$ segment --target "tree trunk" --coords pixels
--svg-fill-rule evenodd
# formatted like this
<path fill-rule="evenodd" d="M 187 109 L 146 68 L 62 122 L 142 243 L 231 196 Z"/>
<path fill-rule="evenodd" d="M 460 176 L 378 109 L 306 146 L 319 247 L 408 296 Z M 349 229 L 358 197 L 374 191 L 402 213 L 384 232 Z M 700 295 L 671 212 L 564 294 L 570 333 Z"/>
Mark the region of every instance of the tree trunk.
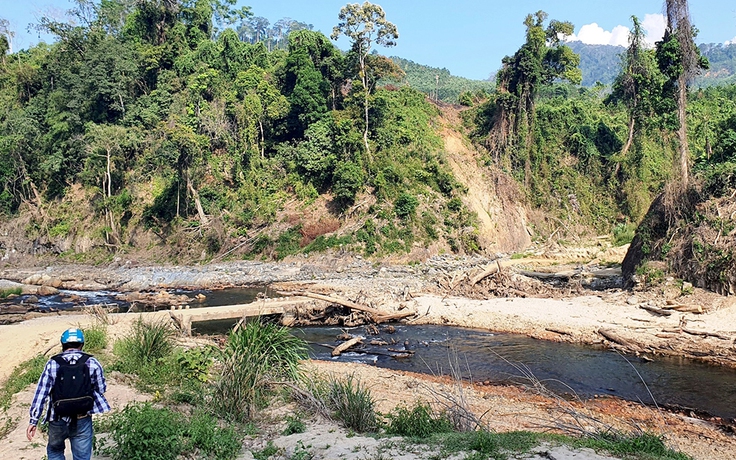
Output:
<path fill-rule="evenodd" d="M 110 198 L 111 196 L 111 150 L 107 148 L 106 153 L 107 153 L 106 158 L 107 162 L 106 167 L 106 172 L 107 188 L 106 193 L 107 191 L 107 197 Z"/>
<path fill-rule="evenodd" d="M 197 191 L 192 184 L 189 172 L 187 172 L 187 186 L 194 199 L 199 218 L 202 226 L 208 225 L 208 219 L 204 211 Z"/>
<path fill-rule="evenodd" d="M 264 158 L 265 154 L 265 146 L 264 148 L 265 142 L 265 136 L 263 124 L 262 120 L 259 119 L 259 125 L 261 137 L 261 143 L 260 150 L 261 158 Z"/>
<path fill-rule="evenodd" d="M 687 81 L 684 74 L 678 78 L 678 112 L 679 126 L 677 133 L 679 144 L 678 148 L 680 157 L 680 175 L 682 190 L 688 189 L 689 181 L 689 151 L 686 128 Z"/>
<path fill-rule="evenodd" d="M 364 87 L 364 119 L 365 123 L 363 136 L 364 144 L 366 151 L 367 157 L 370 162 L 371 156 L 370 149 L 368 141 L 369 119 L 369 111 L 368 106 L 369 92 L 366 69 L 365 66 L 365 56 L 361 55 L 360 62 L 362 83 Z"/>

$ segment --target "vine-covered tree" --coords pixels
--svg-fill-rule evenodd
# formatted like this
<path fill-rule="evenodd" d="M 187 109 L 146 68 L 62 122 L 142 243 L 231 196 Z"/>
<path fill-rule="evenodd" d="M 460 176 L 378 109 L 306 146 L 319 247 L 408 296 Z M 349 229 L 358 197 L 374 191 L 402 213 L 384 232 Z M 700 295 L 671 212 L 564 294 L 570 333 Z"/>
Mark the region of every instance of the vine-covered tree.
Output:
<path fill-rule="evenodd" d="M 397 27 L 385 19 L 385 13 L 381 6 L 366 2 L 362 5 L 356 4 L 348 4 L 342 8 L 338 17 L 340 22 L 333 28 L 332 39 L 337 40 L 340 35 L 344 35 L 352 41 L 352 50 L 357 54 L 359 66 L 359 74 L 364 94 L 364 132 L 363 137 L 365 149 L 370 159 L 370 149 L 368 141 L 369 123 L 369 78 L 367 68 L 369 54 L 374 43 L 386 47 L 395 46 L 398 35 Z"/>
<path fill-rule="evenodd" d="M 532 143 L 532 126 L 534 118 L 536 97 L 542 86 L 548 85 L 557 80 L 566 80 L 578 85 L 582 79 L 579 67 L 580 57 L 560 41 L 561 37 L 573 34 L 574 28 L 572 23 L 553 20 L 545 27 L 544 23 L 549 15 L 541 10 L 533 14 L 529 14 L 524 21 L 526 28 L 526 43 L 512 56 L 505 56 L 502 61 L 502 67 L 497 76 L 497 96 L 494 109 L 493 122 L 490 135 L 492 149 L 496 150 L 497 160 L 500 152 L 510 149 L 516 150 L 516 158 L 512 160 L 512 168 L 524 166 L 524 181 L 527 186 L 531 175 L 530 151 Z"/>
<path fill-rule="evenodd" d="M 707 59 L 703 58 L 694 42 L 696 31 L 692 25 L 687 0 L 665 0 L 667 19 L 667 25 L 663 39 L 657 43 L 657 57 L 660 68 L 669 80 L 667 88 L 677 102 L 677 111 L 678 127 L 677 132 L 678 142 L 680 183 L 682 190 L 688 188 L 690 171 L 690 155 L 687 136 L 686 108 L 687 104 L 687 92 L 688 86 L 701 69 L 706 69 L 708 65 Z"/>
<path fill-rule="evenodd" d="M 621 158 L 626 156 L 633 143 L 635 131 L 654 114 L 654 109 L 661 94 L 661 77 L 653 52 L 645 47 L 645 33 L 637 16 L 632 16 L 633 27 L 629 36 L 629 46 L 621 58 L 621 71 L 613 83 L 612 94 L 608 97 L 608 102 L 620 102 L 626 107 L 629 117 L 627 139 L 621 151 Z"/>

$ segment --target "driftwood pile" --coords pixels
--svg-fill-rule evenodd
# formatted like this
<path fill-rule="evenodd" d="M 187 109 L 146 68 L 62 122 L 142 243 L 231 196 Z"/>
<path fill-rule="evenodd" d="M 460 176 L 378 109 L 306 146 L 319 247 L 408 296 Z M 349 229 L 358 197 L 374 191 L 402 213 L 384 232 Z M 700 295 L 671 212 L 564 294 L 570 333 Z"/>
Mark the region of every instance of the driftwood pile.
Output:
<path fill-rule="evenodd" d="M 441 290 L 450 295 L 454 295 L 477 299 L 486 299 L 496 297 L 534 297 L 549 298 L 556 297 L 564 293 L 569 294 L 572 289 L 579 290 L 580 286 L 568 282 L 571 277 L 550 273 L 522 271 L 499 260 L 497 260 L 485 266 L 466 271 L 451 273 L 439 278 L 437 282 Z M 561 289 L 560 285 L 564 285 Z"/>
<path fill-rule="evenodd" d="M 348 327 L 352 327 L 367 324 L 379 324 L 408 318 L 416 315 L 413 310 L 399 311 L 385 311 L 350 300 L 338 298 L 334 296 L 306 291 L 283 291 L 278 293 L 285 296 L 301 296 L 310 298 L 319 301 L 307 308 L 298 307 L 292 317 L 286 317 L 281 321 L 287 326 L 328 325 L 342 325 Z"/>
<path fill-rule="evenodd" d="M 355 336 L 345 332 L 336 337 L 337 345 L 334 345 L 321 343 L 316 345 L 331 349 L 331 356 L 335 357 L 340 355 L 345 352 L 349 352 L 363 354 L 368 354 L 376 356 L 387 356 L 395 359 L 410 358 L 415 352 L 409 348 L 409 344 L 407 340 L 402 344 L 392 338 L 384 339 L 379 336 L 383 333 L 393 334 L 395 330 L 391 325 L 384 327 L 380 330 L 374 325 L 370 324 L 365 327 L 366 335 L 377 336 L 369 340 L 364 336 Z"/>

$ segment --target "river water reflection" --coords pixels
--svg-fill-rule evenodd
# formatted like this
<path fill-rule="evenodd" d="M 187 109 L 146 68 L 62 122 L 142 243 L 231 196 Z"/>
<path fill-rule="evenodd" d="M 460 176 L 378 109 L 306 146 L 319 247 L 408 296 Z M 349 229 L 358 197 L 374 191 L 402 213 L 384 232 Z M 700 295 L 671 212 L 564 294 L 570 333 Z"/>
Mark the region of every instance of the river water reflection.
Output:
<path fill-rule="evenodd" d="M 606 394 L 644 403 L 689 408 L 726 418 L 736 418 L 736 371 L 683 359 L 659 357 L 650 363 L 632 356 L 623 356 L 611 350 L 587 346 L 542 341 L 515 334 L 500 334 L 481 330 L 441 326 L 396 326 L 394 334 L 380 333 L 380 340 L 395 342 L 394 349 L 407 348 L 415 352 L 411 358 L 402 359 L 366 354 L 349 353 L 337 358 L 330 357 L 330 349 L 315 344 L 336 344 L 335 338 L 343 329 L 331 327 L 302 328 L 293 332 L 312 344 L 312 356 L 318 359 L 374 363 L 376 366 L 417 372 L 450 374 L 451 363 L 460 370 L 464 378 L 477 382 L 490 381 L 497 383 L 530 383 L 525 377 L 532 375 L 557 393 L 574 393 L 584 398 Z M 366 335 L 363 327 L 349 332 L 357 335 Z"/>

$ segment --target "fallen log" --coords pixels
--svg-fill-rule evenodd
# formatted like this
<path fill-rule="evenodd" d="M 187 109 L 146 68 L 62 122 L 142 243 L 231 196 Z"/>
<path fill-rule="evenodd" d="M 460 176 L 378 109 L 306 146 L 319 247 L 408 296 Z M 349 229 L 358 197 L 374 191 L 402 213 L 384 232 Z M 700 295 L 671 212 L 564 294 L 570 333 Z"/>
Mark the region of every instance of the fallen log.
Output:
<path fill-rule="evenodd" d="M 701 306 L 693 305 L 671 304 L 673 305 L 667 305 L 662 308 L 668 310 L 674 310 L 680 312 L 702 314 L 703 310 Z"/>
<path fill-rule="evenodd" d="M 677 329 L 663 329 L 662 332 L 669 333 L 676 333 L 681 332 L 692 335 L 696 336 L 705 337 L 712 337 L 717 338 L 723 340 L 731 340 L 731 337 L 716 333 L 709 332 L 705 331 L 699 331 L 691 329 L 685 328 L 681 328 Z"/>
<path fill-rule="evenodd" d="M 598 333 L 606 339 L 612 342 L 630 349 L 636 351 L 641 351 L 640 347 L 630 342 L 626 339 L 622 337 L 615 332 L 609 329 L 604 329 L 602 328 L 598 330 Z"/>
<path fill-rule="evenodd" d="M 570 336 L 574 335 L 571 332 L 564 330 L 549 327 L 544 329 L 547 331 L 552 332 L 557 334 Z"/>
<path fill-rule="evenodd" d="M 351 339 L 340 344 L 333 349 L 331 353 L 332 356 L 339 356 L 342 352 L 347 350 L 357 344 L 362 342 L 363 337 L 355 337 Z"/>
<path fill-rule="evenodd" d="M 340 305 L 351 309 L 368 313 L 374 316 L 381 316 L 383 313 L 376 309 L 358 304 L 350 301 L 334 298 L 330 296 L 305 291 L 294 294 L 299 295 Z"/>
<path fill-rule="evenodd" d="M 645 305 L 640 305 L 639 308 L 643 309 L 659 316 L 671 316 L 672 312 L 671 311 L 658 308 Z"/>
<path fill-rule="evenodd" d="M 380 323 L 407 318 L 412 316 L 416 316 L 416 312 L 412 311 L 404 312 L 389 314 L 381 314 L 375 317 L 374 319 L 376 323 Z"/>
<path fill-rule="evenodd" d="M 493 274 L 497 273 L 501 271 L 501 266 L 498 260 L 496 260 L 495 263 L 488 266 L 480 273 L 474 276 L 471 280 L 471 286 L 473 286 L 485 278 Z"/>
<path fill-rule="evenodd" d="M 518 272 L 520 274 L 524 276 L 534 278 L 543 281 L 550 281 L 568 282 L 572 278 L 579 274 L 575 271 L 555 272 L 556 273 L 543 272 L 529 271 L 523 270 Z"/>

